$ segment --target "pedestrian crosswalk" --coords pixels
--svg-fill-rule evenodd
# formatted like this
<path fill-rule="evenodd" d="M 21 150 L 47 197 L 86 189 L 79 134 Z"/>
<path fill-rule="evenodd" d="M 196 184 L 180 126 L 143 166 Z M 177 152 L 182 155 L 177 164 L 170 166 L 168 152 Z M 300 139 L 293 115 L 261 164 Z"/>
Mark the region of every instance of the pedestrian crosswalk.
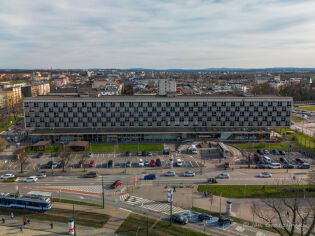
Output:
<path fill-rule="evenodd" d="M 127 204 L 135 206 L 140 207 L 157 212 L 163 213 L 167 215 L 171 214 L 170 213 L 170 203 L 159 202 L 134 196 L 129 196 L 128 194 L 124 194 L 126 195 L 120 196 L 120 200 L 123 201 Z M 180 214 L 185 212 L 188 211 L 179 207 L 172 206 L 172 214 Z"/>

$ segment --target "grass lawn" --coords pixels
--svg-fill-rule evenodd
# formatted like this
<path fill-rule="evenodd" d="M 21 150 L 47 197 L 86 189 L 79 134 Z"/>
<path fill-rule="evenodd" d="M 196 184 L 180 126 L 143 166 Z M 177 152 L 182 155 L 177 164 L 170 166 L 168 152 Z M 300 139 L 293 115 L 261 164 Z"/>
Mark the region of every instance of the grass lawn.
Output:
<path fill-rule="evenodd" d="M 306 195 L 311 197 L 315 197 L 315 185 L 310 188 L 306 185 L 264 185 L 266 186 L 260 185 L 203 185 L 198 185 L 198 192 L 206 192 L 211 193 L 215 195 L 220 196 L 222 191 L 222 197 L 231 198 L 274 198 L 289 197 L 294 195 L 296 193 L 292 190 L 298 190 L 299 188 L 301 197 L 304 195 L 303 189 L 306 188 Z"/>
<path fill-rule="evenodd" d="M 315 105 L 312 105 L 308 106 L 299 106 L 298 109 L 310 111 L 315 111 Z"/>
<path fill-rule="evenodd" d="M 138 146 L 137 144 L 123 144 L 118 146 L 118 152 L 136 151 L 144 151 L 158 152 L 162 152 L 163 150 L 163 145 L 161 144 L 141 144 Z M 139 146 L 139 150 L 138 149 Z"/>
<path fill-rule="evenodd" d="M 305 120 L 305 119 L 298 116 L 292 115 L 291 118 L 292 121 L 295 122 L 301 122 Z"/>
<path fill-rule="evenodd" d="M 53 202 L 59 202 L 63 203 L 72 204 L 74 203 L 74 205 L 81 205 L 90 206 L 101 207 L 101 205 L 92 203 L 85 202 L 72 200 L 66 199 L 53 198 Z"/>
<path fill-rule="evenodd" d="M 113 152 L 114 150 L 114 145 L 90 145 L 88 149 L 86 150 L 89 152 Z"/>
<path fill-rule="evenodd" d="M 14 116 L 9 116 L 0 121 L 0 132 L 7 130 L 8 128 L 14 125 L 19 121 L 23 119 L 22 117 L 18 117 L 17 120 L 14 120 Z M 9 122 L 12 121 L 12 124 Z"/>
<path fill-rule="evenodd" d="M 31 150 L 31 147 L 29 147 L 25 149 L 26 153 L 54 153 L 59 151 L 59 148 L 62 146 L 56 145 L 53 145 L 49 146 L 46 150 L 42 151 L 37 151 Z"/>
<path fill-rule="evenodd" d="M 11 211 L 16 216 L 20 216 L 20 217 L 24 216 L 27 218 L 45 221 L 52 222 L 60 222 L 67 223 L 69 218 L 72 217 L 73 212 L 72 210 L 68 210 L 53 208 L 52 210 L 45 212 L 37 212 L 19 209 L 12 209 L 0 208 L 0 215 L 5 215 L 9 216 Z M 103 227 L 106 222 L 108 221 L 109 217 L 108 215 L 102 214 L 93 213 L 81 211 L 75 211 L 75 219 L 77 224 L 82 225 L 98 228 Z"/>
<path fill-rule="evenodd" d="M 315 139 L 306 135 L 303 134 L 299 132 L 295 132 L 296 141 L 295 139 L 296 144 L 300 146 L 305 148 L 312 149 L 314 150 L 315 146 Z M 291 134 L 290 136 L 292 136 Z"/>
<path fill-rule="evenodd" d="M 235 144 L 238 148 L 246 150 L 251 150 L 264 149 L 271 150 L 275 149 L 282 150 L 289 150 L 289 146 L 285 144 L 279 143 L 246 143 L 242 144 L 244 143 L 240 144 Z"/>
<path fill-rule="evenodd" d="M 170 225 L 168 222 L 160 221 L 155 220 L 157 219 L 148 218 L 135 214 L 130 214 L 129 216 L 119 228 L 116 233 L 120 235 L 128 235 L 132 236 L 136 235 L 143 236 L 147 235 L 147 225 L 149 230 L 149 235 L 160 236 L 184 236 L 182 235 L 189 236 L 205 236 L 205 234 L 188 229 L 175 224 Z M 155 226 L 152 228 L 153 224 Z M 137 233 L 138 230 L 138 235 Z"/>

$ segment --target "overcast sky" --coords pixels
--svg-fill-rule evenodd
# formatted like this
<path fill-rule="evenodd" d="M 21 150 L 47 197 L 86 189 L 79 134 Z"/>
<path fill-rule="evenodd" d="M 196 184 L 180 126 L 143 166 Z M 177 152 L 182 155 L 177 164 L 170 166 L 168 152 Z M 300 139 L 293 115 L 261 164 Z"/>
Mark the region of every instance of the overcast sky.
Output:
<path fill-rule="evenodd" d="M 282 67 L 290 66 L 299 67 L 315 67 L 315 0 L 153 0 L 0 0 L 0 68 L 133 68 L 137 67 L 162 69 L 173 68 L 199 69 L 213 67 L 239 67 L 243 68 Z"/>

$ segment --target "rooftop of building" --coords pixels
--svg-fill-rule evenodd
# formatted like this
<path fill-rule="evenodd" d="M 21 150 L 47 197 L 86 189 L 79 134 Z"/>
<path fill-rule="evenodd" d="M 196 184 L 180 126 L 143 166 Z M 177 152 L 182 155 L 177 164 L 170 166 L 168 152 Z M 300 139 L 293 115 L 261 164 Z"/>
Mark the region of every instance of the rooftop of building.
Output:
<path fill-rule="evenodd" d="M 293 101 L 292 97 L 284 97 L 268 95 L 269 96 L 260 96 L 256 95 L 248 96 L 239 96 L 217 95 L 213 96 L 213 95 L 206 96 L 202 95 L 193 95 L 189 96 L 189 95 L 169 97 L 165 96 L 158 96 L 136 95 L 131 96 L 129 95 L 114 95 L 106 97 L 99 97 L 90 95 L 82 94 L 72 95 L 74 94 L 65 95 L 63 96 L 58 94 L 58 96 L 47 95 L 30 98 L 25 98 L 24 101 L 78 101 L 82 100 L 89 101 L 172 101 L 195 100 L 224 100 L 228 101 L 235 100 L 233 101 L 252 100 L 269 100 L 273 101 L 274 99 L 278 100 L 289 101 Z"/>

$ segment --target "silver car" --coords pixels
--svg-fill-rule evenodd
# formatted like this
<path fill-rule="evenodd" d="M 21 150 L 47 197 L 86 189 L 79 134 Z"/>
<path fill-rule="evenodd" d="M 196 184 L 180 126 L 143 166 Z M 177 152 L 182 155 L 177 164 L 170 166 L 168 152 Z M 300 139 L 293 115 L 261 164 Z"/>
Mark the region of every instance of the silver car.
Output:
<path fill-rule="evenodd" d="M 230 177 L 228 173 L 223 173 L 219 174 L 216 178 L 221 179 L 229 179 L 229 177 Z"/>
<path fill-rule="evenodd" d="M 185 173 L 184 171 L 184 176 L 187 177 L 194 177 L 195 175 L 195 173 L 191 171 L 186 171 Z"/>
<path fill-rule="evenodd" d="M 175 176 L 176 175 L 174 171 L 168 171 L 163 174 L 166 176 Z"/>

